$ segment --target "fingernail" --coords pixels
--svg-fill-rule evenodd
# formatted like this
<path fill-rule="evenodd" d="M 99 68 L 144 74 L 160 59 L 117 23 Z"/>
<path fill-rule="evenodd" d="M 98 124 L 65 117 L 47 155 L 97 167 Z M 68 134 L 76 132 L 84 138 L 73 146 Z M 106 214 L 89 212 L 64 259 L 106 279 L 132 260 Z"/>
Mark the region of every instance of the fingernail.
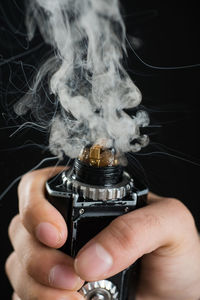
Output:
<path fill-rule="evenodd" d="M 50 285 L 56 288 L 67 289 L 71 290 L 75 288 L 80 282 L 81 280 L 75 273 L 72 269 L 71 267 L 64 265 L 56 265 L 50 270 L 49 277 L 49 281 Z"/>
<path fill-rule="evenodd" d="M 77 272 L 82 278 L 95 280 L 104 275 L 111 267 L 113 263 L 113 260 L 111 255 L 99 244 L 98 243 L 94 243 L 84 251 L 75 259 L 75 268 Z"/>
<path fill-rule="evenodd" d="M 43 243 L 53 247 L 57 245 L 61 239 L 61 233 L 57 230 L 58 229 L 51 224 L 46 222 L 42 222 L 44 223 L 40 223 L 36 228 L 36 236 L 40 242 L 41 241 Z"/>

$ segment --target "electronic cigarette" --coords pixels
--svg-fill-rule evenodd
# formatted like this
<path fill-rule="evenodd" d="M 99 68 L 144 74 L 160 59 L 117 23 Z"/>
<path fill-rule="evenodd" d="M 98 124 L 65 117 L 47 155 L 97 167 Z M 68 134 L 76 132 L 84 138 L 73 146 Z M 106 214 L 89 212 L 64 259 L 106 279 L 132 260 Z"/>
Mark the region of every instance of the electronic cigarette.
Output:
<path fill-rule="evenodd" d="M 90 147 L 86 147 L 70 169 L 51 179 L 46 183 L 47 196 L 49 200 L 61 213 L 65 219 L 68 227 L 68 239 L 62 250 L 73 257 L 75 257 L 80 249 L 91 239 L 108 225 L 117 217 L 132 211 L 145 205 L 148 189 L 140 182 L 125 170 L 118 162 L 117 154 L 113 148 L 108 149 L 97 144 Z M 88 300 L 111 300 L 113 299 L 124 300 L 128 299 L 130 292 L 133 299 L 137 277 L 137 262 L 127 269 L 110 278 L 94 282 L 88 282 L 81 288 L 80 293 Z"/>

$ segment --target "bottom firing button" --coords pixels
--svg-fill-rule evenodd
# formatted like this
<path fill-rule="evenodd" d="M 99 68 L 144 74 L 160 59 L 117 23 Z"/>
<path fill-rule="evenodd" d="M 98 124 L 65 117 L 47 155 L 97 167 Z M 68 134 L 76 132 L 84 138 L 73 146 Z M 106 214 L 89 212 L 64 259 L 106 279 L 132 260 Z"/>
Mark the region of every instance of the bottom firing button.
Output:
<path fill-rule="evenodd" d="M 118 300 L 118 292 L 117 287 L 110 281 L 106 280 L 103 280 L 99 281 L 86 283 L 79 291 L 86 300 Z"/>

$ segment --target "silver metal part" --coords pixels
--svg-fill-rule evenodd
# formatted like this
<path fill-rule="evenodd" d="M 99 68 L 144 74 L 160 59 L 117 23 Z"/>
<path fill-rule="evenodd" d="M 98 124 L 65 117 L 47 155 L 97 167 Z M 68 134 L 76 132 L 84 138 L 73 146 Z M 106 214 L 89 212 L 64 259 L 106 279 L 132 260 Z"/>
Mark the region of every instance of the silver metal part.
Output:
<path fill-rule="evenodd" d="M 129 207 L 127 207 L 123 210 L 127 213 L 129 211 Z"/>
<path fill-rule="evenodd" d="M 80 182 L 76 180 L 75 176 L 67 176 L 64 172 L 63 175 L 63 183 L 66 185 L 67 189 L 72 191 L 72 193 L 78 194 L 82 196 L 85 199 L 90 199 L 96 201 L 100 200 L 103 201 L 110 201 L 124 198 L 131 190 L 133 186 L 133 181 L 128 174 L 129 173 L 124 172 L 123 174 L 123 178 L 121 182 L 111 187 L 105 186 L 93 186 Z"/>
<path fill-rule="evenodd" d="M 84 214 L 84 209 L 82 207 L 79 211 L 80 216 L 81 215 Z"/>
<path fill-rule="evenodd" d="M 118 292 L 117 288 L 111 281 L 105 280 L 100 280 L 102 281 L 90 282 L 88 283 L 82 287 L 79 291 L 83 297 L 87 300 L 118 300 L 119 293 Z"/>

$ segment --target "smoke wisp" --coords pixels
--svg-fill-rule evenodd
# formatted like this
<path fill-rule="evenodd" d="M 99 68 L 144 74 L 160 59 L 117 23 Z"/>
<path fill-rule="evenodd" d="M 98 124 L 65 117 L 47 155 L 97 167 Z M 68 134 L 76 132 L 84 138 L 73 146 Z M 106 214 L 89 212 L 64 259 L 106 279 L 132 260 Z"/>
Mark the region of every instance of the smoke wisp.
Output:
<path fill-rule="evenodd" d="M 136 152 L 148 143 L 148 137 L 140 134 L 140 127 L 148 126 L 149 120 L 147 113 L 141 110 L 131 117 L 124 110 L 137 107 L 142 99 L 141 93 L 129 76 L 122 64 L 123 56 L 126 52 L 125 41 L 126 33 L 124 23 L 120 13 L 118 0 L 29 0 L 27 6 L 26 24 L 30 41 L 34 36 L 37 25 L 46 43 L 50 44 L 54 50 L 54 55 L 43 64 L 35 78 L 33 86 L 23 99 L 19 101 L 15 107 L 15 112 L 21 116 L 31 109 L 36 118 L 45 120 L 45 113 L 40 114 L 46 102 L 37 94 L 38 88 L 44 78 L 48 77 L 49 92 L 54 97 L 48 100 L 53 102 L 54 110 L 47 127 L 50 133 L 49 147 L 53 154 L 61 157 L 63 153 L 72 158 L 77 157 L 84 146 L 107 140 L 107 145 L 115 147 L 118 152 Z"/>

